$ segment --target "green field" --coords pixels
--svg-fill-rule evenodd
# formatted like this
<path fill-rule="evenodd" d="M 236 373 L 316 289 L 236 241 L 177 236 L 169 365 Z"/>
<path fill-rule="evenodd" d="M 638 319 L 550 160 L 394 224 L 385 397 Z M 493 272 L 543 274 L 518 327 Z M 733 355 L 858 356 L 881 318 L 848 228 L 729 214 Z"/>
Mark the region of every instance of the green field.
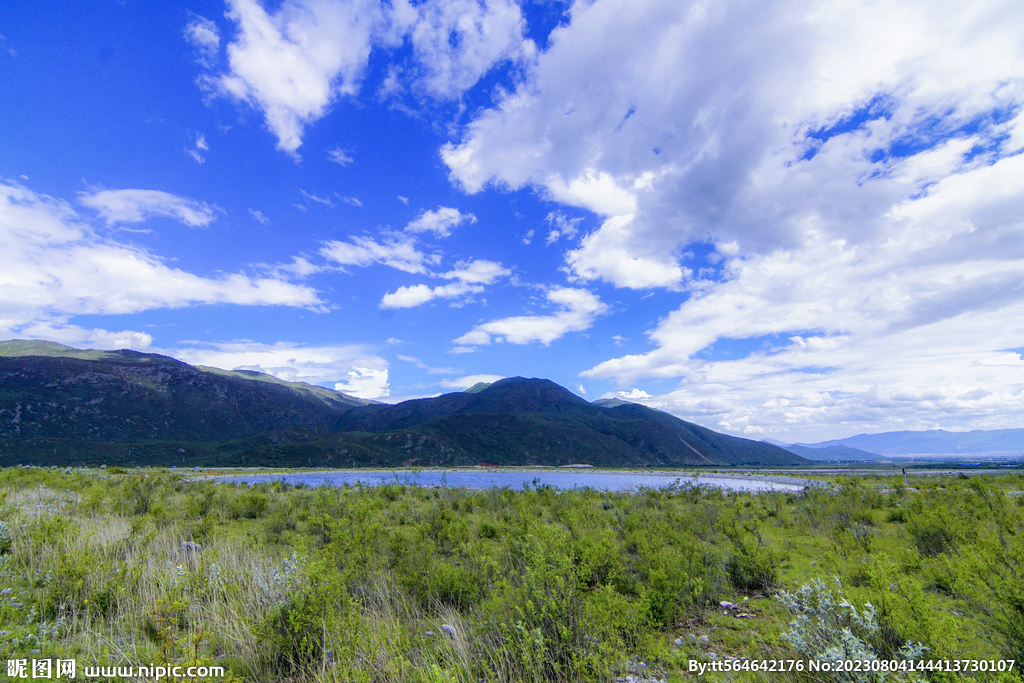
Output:
<path fill-rule="evenodd" d="M 75 658 L 80 668 L 88 664 L 217 664 L 237 681 L 696 681 L 688 662 L 814 658 L 832 654 L 887 659 L 1024 659 L 1024 475 L 920 476 L 910 480 L 886 475 L 822 476 L 830 485 L 802 493 L 743 494 L 685 487 L 626 494 L 593 491 L 424 489 L 400 485 L 322 489 L 263 484 L 252 487 L 190 480 L 164 470 L 10 468 L 0 472 L 0 645 L 6 658 Z M 905 673 L 843 678 L 839 675 L 751 672 L 704 674 L 702 680 L 1024 680 L 1016 669 L 1010 674 Z"/>

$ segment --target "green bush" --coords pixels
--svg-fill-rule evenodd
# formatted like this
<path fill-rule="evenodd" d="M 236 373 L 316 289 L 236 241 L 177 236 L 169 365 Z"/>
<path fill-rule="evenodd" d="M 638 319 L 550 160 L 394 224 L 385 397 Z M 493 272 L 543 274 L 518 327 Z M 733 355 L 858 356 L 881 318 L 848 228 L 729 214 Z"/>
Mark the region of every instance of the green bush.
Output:
<path fill-rule="evenodd" d="M 871 644 L 878 639 L 881 629 L 877 621 L 875 607 L 867 602 L 860 611 L 847 600 L 837 579 L 837 589 L 835 594 L 819 579 L 815 579 L 792 592 L 780 591 L 775 597 L 793 618 L 787 631 L 781 635 L 781 639 L 804 658 L 824 661 L 892 659 L 888 652 L 881 656 Z M 834 671 L 829 680 L 869 683 L 880 681 L 916 681 L 923 680 L 914 673 L 881 671 Z M 919 659 L 927 649 L 920 643 L 907 643 L 897 652 L 900 659 Z"/>

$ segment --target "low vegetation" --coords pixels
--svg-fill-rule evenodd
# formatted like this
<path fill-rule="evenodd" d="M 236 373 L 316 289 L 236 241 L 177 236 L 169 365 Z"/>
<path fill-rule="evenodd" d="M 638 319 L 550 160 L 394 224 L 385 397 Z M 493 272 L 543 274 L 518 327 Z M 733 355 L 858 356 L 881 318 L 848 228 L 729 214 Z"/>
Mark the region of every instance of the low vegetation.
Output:
<path fill-rule="evenodd" d="M 900 477 L 841 478 L 803 493 L 746 494 L 687 487 L 616 494 L 595 491 L 426 489 L 402 485 L 311 489 L 270 482 L 252 487 L 191 480 L 164 471 L 13 468 L 0 471 L 0 649 L 9 658 L 75 657 L 80 665 L 174 663 L 223 666 L 234 680 L 467 682 L 488 681 L 691 681 L 688 661 L 787 659 L 844 654 L 870 658 L 1015 659 L 1024 666 L 1024 476 L 919 477 L 910 488 Z M 797 673 L 704 673 L 708 680 L 956 680 L 958 675 L 932 672 L 831 679 Z M 991 680 L 1024 681 L 1016 671 L 989 675 Z"/>

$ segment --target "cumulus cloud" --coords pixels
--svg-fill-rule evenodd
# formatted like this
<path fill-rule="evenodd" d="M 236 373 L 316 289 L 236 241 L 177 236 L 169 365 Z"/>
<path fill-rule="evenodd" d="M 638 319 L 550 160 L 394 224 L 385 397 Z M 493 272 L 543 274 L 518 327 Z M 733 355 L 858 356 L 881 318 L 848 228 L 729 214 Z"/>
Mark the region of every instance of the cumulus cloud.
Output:
<path fill-rule="evenodd" d="M 381 243 L 369 236 L 352 237 L 348 242 L 338 241 L 327 241 L 320 251 L 321 255 L 341 266 L 354 266 L 365 267 L 376 263 L 385 265 L 408 273 L 427 274 L 427 266 L 439 264 L 441 258 L 439 254 L 426 254 L 418 250 L 414 242 L 399 234 L 387 234 Z"/>
<path fill-rule="evenodd" d="M 386 360 L 369 352 L 361 346 L 308 346 L 287 342 L 268 344 L 249 341 L 229 342 L 191 345 L 162 351 L 188 363 L 230 370 L 250 370 L 265 373 L 286 381 L 303 382 L 320 385 L 334 383 L 334 389 L 359 397 L 372 399 L 388 395 L 388 364 Z"/>
<path fill-rule="evenodd" d="M 548 345 L 569 332 L 586 330 L 592 325 L 594 318 L 607 312 L 608 308 L 596 295 L 585 289 L 559 287 L 550 289 L 546 294 L 547 301 L 559 309 L 551 315 L 531 315 L 503 318 L 478 325 L 468 332 L 452 341 L 460 345 L 489 345 L 493 339 L 521 345 L 536 341 Z"/>
<path fill-rule="evenodd" d="M 177 220 L 191 227 L 205 227 L 215 220 L 218 208 L 203 202 L 155 190 L 123 189 L 125 190 L 101 190 L 79 193 L 79 203 L 97 211 L 110 226 L 120 223 L 139 223 L 154 217 L 165 217 Z"/>
<path fill-rule="evenodd" d="M 123 336 L 133 348 L 145 344 L 148 336 L 130 336 L 138 333 L 108 333 L 102 330 L 86 331 L 66 326 L 69 318 L 76 315 L 117 315 L 159 308 L 175 308 L 200 304 L 279 305 L 318 308 L 323 304 L 314 289 L 275 277 L 254 277 L 241 273 L 224 274 L 215 278 L 206 278 L 166 265 L 162 259 L 146 250 L 102 237 L 66 202 L 39 194 L 16 184 L 0 183 L 0 270 L 0 329 L 9 334 L 31 329 L 34 337 L 52 333 L 52 338 L 99 344 L 115 343 L 103 335 Z M 49 332 L 39 325 L 49 326 Z"/>
<path fill-rule="evenodd" d="M 417 306 L 437 298 L 457 299 L 484 292 L 484 285 L 491 284 L 500 278 L 511 274 L 510 270 L 504 267 L 500 263 L 484 260 L 457 262 L 454 270 L 438 274 L 438 277 L 458 281 L 451 284 L 432 287 L 424 284 L 400 287 L 393 293 L 385 293 L 380 304 L 380 308 L 409 308 Z"/>
<path fill-rule="evenodd" d="M 1018 155 L 962 171 L 933 185 L 926 196 L 902 201 L 890 210 L 886 227 L 874 241 L 855 244 L 810 231 L 796 248 L 759 255 L 736 255 L 726 260 L 723 281 L 701 283 L 686 302 L 647 334 L 658 348 L 652 352 L 609 360 L 582 374 L 630 384 L 644 377 L 684 378 L 680 388 L 653 399 L 679 415 L 704 416 L 710 426 L 750 434 L 796 432 L 802 441 L 835 436 L 835 425 L 849 425 L 848 431 L 878 431 L 937 427 L 1014 427 L 1023 398 L 1015 352 L 1024 339 L 1021 275 L 1024 270 L 1024 219 L 1024 156 Z M 781 335 L 783 342 L 737 360 L 708 361 L 699 354 L 719 342 Z"/>
<path fill-rule="evenodd" d="M 603 222 L 565 254 L 565 270 L 575 282 L 598 280 L 633 289 L 666 288 L 686 293 L 685 302 L 648 332 L 654 351 L 609 360 L 584 373 L 630 386 L 646 378 L 680 379 L 680 388 L 647 399 L 714 427 L 757 436 L 764 430 L 881 430 L 945 425 L 1012 426 L 1021 401 L 1016 365 L 987 365 L 1024 342 L 1016 323 L 1024 298 L 1021 286 L 1024 201 L 1024 48 L 1014 27 L 1024 20 L 1024 7 L 996 0 L 976 3 L 898 1 L 823 5 L 810 12 L 800 3 L 758 7 L 743 3 L 596 0 L 573 5 L 570 23 L 558 27 L 516 90 L 474 116 L 459 139 L 441 150 L 453 181 L 466 190 L 532 187 L 544 198 L 591 211 Z M 738 360 L 713 360 L 716 347 L 764 336 L 783 340 Z M 705 263 L 681 261 L 699 242 L 714 248 Z"/>
<path fill-rule="evenodd" d="M 379 304 L 381 309 L 412 308 L 437 298 L 459 298 L 484 291 L 483 287 L 460 282 L 451 284 L 431 287 L 424 284 L 409 286 L 402 286 L 392 293 L 386 293 Z"/>
<path fill-rule="evenodd" d="M 405 231 L 413 233 L 432 232 L 437 238 L 445 238 L 450 236 L 452 229 L 466 222 L 476 223 L 477 219 L 474 214 L 463 214 L 458 209 L 441 206 L 435 211 L 425 210 L 405 227 Z"/>
<path fill-rule="evenodd" d="M 1021 49 L 1006 18 L 1021 9 L 999 2 L 971 4 L 902 2 L 873 4 L 870 12 L 841 3 L 807 14 L 799 4 L 751 9 L 738 1 L 714 4 L 602 0 L 573 6 L 571 23 L 553 30 L 550 50 L 539 56 L 529 78 L 495 108 L 484 111 L 469 124 L 461 141 L 442 150 L 453 179 L 472 193 L 486 186 L 533 187 L 556 201 L 593 210 L 608 221 L 569 256 L 568 268 L 582 280 L 603 279 L 624 287 L 681 286 L 687 275 L 673 257 L 689 240 L 739 241 L 744 248 L 763 252 L 795 237 L 808 220 L 823 219 L 842 237 L 871 234 L 890 207 L 902 197 L 913 196 L 930 181 L 920 174 L 910 182 L 895 169 L 945 137 L 968 138 L 979 132 L 976 148 L 987 149 L 1005 133 L 996 122 L 1024 99 L 1019 86 Z M 595 73 L 601 73 L 603 88 L 591 87 Z"/>
<path fill-rule="evenodd" d="M 489 384 L 505 378 L 503 375 L 478 374 L 452 379 L 445 379 L 441 381 L 441 387 L 463 390 L 467 389 L 479 383 L 484 383 Z"/>
<path fill-rule="evenodd" d="M 278 149 L 297 156 L 305 126 L 323 116 L 331 102 L 339 95 L 351 95 L 357 92 L 370 53 L 373 35 L 382 19 L 381 6 L 376 0 L 311 0 L 307 2 L 287 1 L 272 15 L 256 0 L 229 0 L 228 18 L 237 24 L 237 38 L 227 45 L 228 73 L 206 79 L 207 85 L 236 100 L 259 108 L 264 114 L 267 126 L 278 139 Z"/>
<path fill-rule="evenodd" d="M 396 3 L 396 21 L 404 23 L 411 42 L 416 63 L 412 69 L 415 75 L 414 88 L 440 99 L 454 99 L 473 86 L 498 62 L 532 57 L 535 52 L 534 44 L 523 36 L 525 25 L 519 5 L 511 0 L 429 0 L 420 4 Z"/>
<path fill-rule="evenodd" d="M 194 16 L 184 29 L 184 35 L 187 41 L 191 43 L 197 52 L 199 62 L 208 67 L 212 67 L 218 55 L 220 44 L 220 38 L 219 31 L 215 23 L 200 16 Z"/>
<path fill-rule="evenodd" d="M 388 382 L 388 369 L 380 370 L 372 368 L 357 367 L 348 372 L 348 377 L 345 381 L 334 384 L 335 390 L 344 392 L 357 397 L 372 399 L 387 397 L 391 394 Z"/>
<path fill-rule="evenodd" d="M 406 0 L 386 4 L 373 0 L 288 0 L 270 13 L 256 0 L 229 0 L 227 17 L 237 26 L 237 37 L 227 44 L 228 71 L 210 74 L 202 81 L 208 89 L 260 109 L 268 127 L 278 140 L 278 148 L 297 158 L 305 127 L 323 117 L 337 98 L 357 94 L 373 48 L 393 48 L 408 39 L 412 47 L 412 62 L 404 69 L 395 67 L 394 74 L 407 73 L 415 92 L 439 99 L 455 99 L 475 83 L 498 62 L 528 58 L 534 54 L 533 42 L 523 38 L 523 19 L 518 5 L 510 0 L 429 0 L 415 4 Z M 206 54 L 216 54 L 216 27 L 202 19 L 189 24 L 185 35 Z M 344 152 L 336 159 L 331 151 L 331 160 L 341 163 L 347 156 Z M 396 79 L 392 92 L 401 87 Z"/>

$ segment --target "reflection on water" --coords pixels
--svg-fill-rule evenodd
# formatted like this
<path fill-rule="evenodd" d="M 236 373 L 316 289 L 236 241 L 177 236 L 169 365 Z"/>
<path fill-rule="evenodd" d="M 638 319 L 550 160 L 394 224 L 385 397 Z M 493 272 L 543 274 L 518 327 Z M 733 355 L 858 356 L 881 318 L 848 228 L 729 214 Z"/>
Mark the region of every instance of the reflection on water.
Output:
<path fill-rule="evenodd" d="M 604 471 L 498 470 L 432 470 L 339 470 L 286 474 L 246 474 L 214 477 L 217 481 L 253 484 L 261 482 L 281 480 L 291 485 L 324 486 L 399 484 L 423 486 L 440 486 L 477 489 L 501 487 L 521 489 L 539 486 L 549 486 L 559 489 L 588 488 L 612 491 L 631 491 L 641 487 L 661 488 L 673 485 L 698 485 L 740 491 L 802 491 L 810 482 L 800 479 L 780 477 L 761 477 L 753 475 L 700 475 L 684 472 L 665 472 L 651 473 Z"/>

